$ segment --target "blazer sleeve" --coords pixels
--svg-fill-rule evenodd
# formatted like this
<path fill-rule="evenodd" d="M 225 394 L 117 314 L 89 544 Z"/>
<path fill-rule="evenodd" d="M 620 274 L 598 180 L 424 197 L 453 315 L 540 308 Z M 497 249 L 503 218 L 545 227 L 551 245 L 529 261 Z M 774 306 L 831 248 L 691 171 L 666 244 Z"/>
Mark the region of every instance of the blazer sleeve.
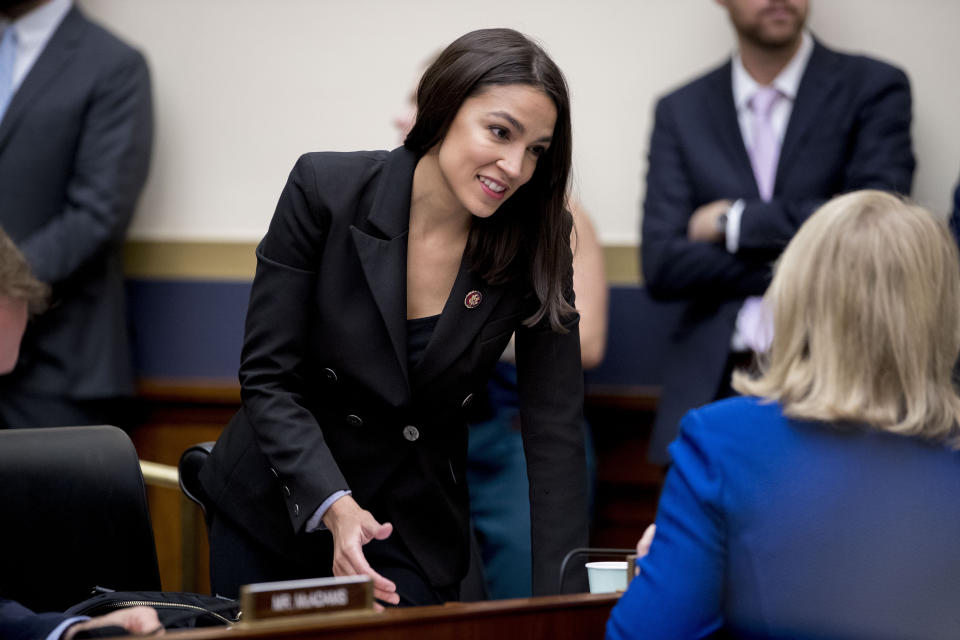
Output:
<path fill-rule="evenodd" d="M 839 190 L 833 195 L 861 189 L 876 189 L 910 195 L 915 165 L 910 132 L 912 105 L 909 80 L 902 70 L 871 60 L 873 80 L 866 84 L 863 97 L 856 101 L 857 109 L 849 134 L 848 154 Z M 785 247 L 801 225 L 826 199 L 820 198 L 789 199 L 775 198 L 768 202 L 756 199 L 747 200 L 741 220 L 739 247 L 741 251 L 759 250 L 778 253 Z"/>
<path fill-rule="evenodd" d="M 7 640 L 33 640 L 45 638 L 59 626 L 69 620 L 81 621 L 87 619 L 86 617 L 74 617 L 59 613 L 47 613 L 37 614 L 23 606 L 17 602 L 0 598 L 0 638 Z"/>
<path fill-rule="evenodd" d="M 261 452 L 297 500 L 287 500 L 288 514 L 295 530 L 300 530 L 319 505 L 334 492 L 347 489 L 347 484 L 305 399 L 309 389 L 309 379 L 303 373 L 303 358 L 311 330 L 309 307 L 315 297 L 318 263 L 330 222 L 330 212 L 325 209 L 318 195 L 316 169 L 307 154 L 298 160 L 281 195 L 268 231 L 257 250 L 257 268 L 248 309 L 240 371 L 242 400 Z"/>
<path fill-rule="evenodd" d="M 67 185 L 63 212 L 20 242 L 20 246 L 37 277 L 48 283 L 55 284 L 68 278 L 104 251 L 121 243 L 131 220 L 137 199 L 146 180 L 152 144 L 153 120 L 150 79 L 146 62 L 140 52 L 124 48 L 125 56 L 99 70 L 99 79 L 87 110 L 83 129 L 76 151 L 73 169 Z"/>
<path fill-rule="evenodd" d="M 708 637 L 723 626 L 722 610 L 726 545 L 726 530 L 722 506 L 723 478 L 719 464 L 710 457 L 709 428 L 694 411 L 683 417 L 679 438 L 669 447 L 673 463 L 667 476 L 660 499 L 656 519 L 657 528 L 649 554 L 639 561 L 641 572 L 631 583 L 612 611 L 607 626 L 607 640 L 697 638 Z"/>
<path fill-rule="evenodd" d="M 732 254 L 719 244 L 690 241 L 687 236 L 687 226 L 695 208 L 695 186 L 686 166 L 669 97 L 658 101 L 651 138 L 642 227 L 641 261 L 645 285 L 653 296 L 663 299 L 714 296 L 721 290 L 726 297 L 742 297 L 762 294 L 769 282 L 770 265 Z"/>
<path fill-rule="evenodd" d="M 516 333 L 516 353 L 522 437 L 528 470 L 533 564 L 532 587 L 534 596 L 557 593 L 560 565 L 565 554 L 575 548 L 586 546 L 588 534 L 587 476 L 584 445 L 583 402 L 583 386 L 578 327 L 579 317 L 575 314 L 565 322 L 566 333 L 555 332 L 545 320 L 532 327 L 521 326 Z M 565 579 L 565 591 L 586 591 L 585 573 L 574 569 Z M 573 303 L 572 277 L 567 286 L 568 300 Z"/>

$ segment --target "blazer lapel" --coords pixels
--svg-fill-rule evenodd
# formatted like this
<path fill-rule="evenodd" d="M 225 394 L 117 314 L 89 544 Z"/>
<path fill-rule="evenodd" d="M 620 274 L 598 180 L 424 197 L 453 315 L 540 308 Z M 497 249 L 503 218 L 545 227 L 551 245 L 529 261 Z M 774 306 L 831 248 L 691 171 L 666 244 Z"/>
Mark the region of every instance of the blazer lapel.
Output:
<path fill-rule="evenodd" d="M 744 194 L 759 197 L 759 192 L 741 132 L 732 90 L 732 63 L 728 62 L 714 73 L 710 87 L 710 98 L 705 105 L 708 119 L 714 121 L 710 129 L 718 138 L 718 146 L 728 158 L 729 165 L 735 172 L 739 180 L 746 190 Z"/>
<path fill-rule="evenodd" d="M 834 54 L 815 40 L 814 47 L 798 89 L 797 95 L 784 138 L 779 159 L 775 187 L 780 183 L 782 176 L 788 175 L 790 167 L 797 158 L 811 129 L 818 123 L 822 112 L 821 108 L 824 102 L 833 91 L 838 78 L 833 71 Z"/>
<path fill-rule="evenodd" d="M 409 380 L 407 366 L 407 347 L 405 302 L 406 298 L 406 260 L 412 178 L 417 159 L 413 153 L 401 147 L 393 151 L 387 159 L 367 220 L 372 226 L 371 233 L 352 225 L 351 230 L 366 280 L 374 298 L 391 341 L 397 361 L 405 381 Z M 406 392 L 409 398 L 409 382 Z"/>
<path fill-rule="evenodd" d="M 455 282 L 430 341 L 417 369 L 419 383 L 424 386 L 431 380 L 445 371 L 468 347 L 486 323 L 504 292 L 505 285 L 490 285 L 478 275 L 471 272 L 462 260 Z"/>
<path fill-rule="evenodd" d="M 80 41 L 86 21 L 75 7 L 70 9 L 47 43 L 42 52 L 14 95 L 0 124 L 0 153 L 2 151 L 19 121 L 29 110 L 30 106 L 51 86 L 54 79 L 66 70 Z"/>

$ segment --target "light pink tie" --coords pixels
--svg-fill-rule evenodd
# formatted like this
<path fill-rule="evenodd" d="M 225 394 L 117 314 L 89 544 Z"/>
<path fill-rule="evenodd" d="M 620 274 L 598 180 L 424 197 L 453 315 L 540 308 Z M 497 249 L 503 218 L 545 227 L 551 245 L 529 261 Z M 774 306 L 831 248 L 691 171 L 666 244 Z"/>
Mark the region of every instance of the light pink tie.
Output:
<path fill-rule="evenodd" d="M 771 117 L 773 109 L 781 94 L 774 87 L 760 87 L 747 103 L 753 115 L 752 141 L 749 153 L 752 167 L 760 196 L 765 202 L 772 198 L 780 150 L 780 141 L 773 127 Z M 734 342 L 737 349 L 747 348 L 759 353 L 766 351 L 772 342 L 773 328 L 771 315 L 760 297 L 748 297 L 738 313 Z"/>
<path fill-rule="evenodd" d="M 753 115 L 752 142 L 750 152 L 751 163 L 761 198 L 765 201 L 771 200 L 780 150 L 780 141 L 773 127 L 771 116 L 774 106 L 781 95 L 775 87 L 760 87 L 750 99 L 748 105 Z"/>

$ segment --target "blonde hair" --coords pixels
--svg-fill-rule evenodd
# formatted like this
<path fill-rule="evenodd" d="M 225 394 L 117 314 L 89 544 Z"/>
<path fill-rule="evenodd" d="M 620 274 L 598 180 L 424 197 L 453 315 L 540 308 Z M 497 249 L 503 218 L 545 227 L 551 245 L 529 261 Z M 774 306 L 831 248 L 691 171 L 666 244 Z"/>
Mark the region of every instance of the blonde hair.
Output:
<path fill-rule="evenodd" d="M 26 259 L 13 241 L 4 230 L 0 227 L 0 297 L 26 301 L 30 314 L 37 314 L 46 309 L 49 293 L 49 287 L 34 276 Z"/>
<path fill-rule="evenodd" d="M 769 351 L 761 357 L 759 378 L 752 378 L 741 372 L 734 373 L 733 386 L 738 392 L 779 401 L 786 416 L 830 422 L 859 422 L 889 432 L 957 443 L 960 402 L 951 382 L 951 371 L 960 350 L 960 267 L 957 248 L 945 224 L 924 209 L 879 191 L 859 191 L 835 198 L 821 207 L 803 224 L 780 258 L 764 302 L 773 313 L 774 337 Z"/>

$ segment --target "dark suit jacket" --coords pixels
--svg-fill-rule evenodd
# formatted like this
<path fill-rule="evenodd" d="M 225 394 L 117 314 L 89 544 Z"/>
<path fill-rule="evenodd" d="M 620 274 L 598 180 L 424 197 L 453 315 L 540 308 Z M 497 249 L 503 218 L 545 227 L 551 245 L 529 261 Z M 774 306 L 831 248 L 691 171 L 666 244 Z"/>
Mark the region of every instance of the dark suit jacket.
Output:
<path fill-rule="evenodd" d="M 614 608 L 607 628 L 609 640 L 701 638 L 723 625 L 738 638 L 903 638 L 920 639 L 957 638 L 960 622 L 956 596 L 960 589 L 960 559 L 955 548 L 960 533 L 960 512 L 955 505 L 960 486 L 960 452 L 943 445 L 848 424 L 842 426 L 785 418 L 778 404 L 740 396 L 712 404 L 684 416 L 681 433 L 670 449 L 674 462 L 665 483 L 656 518 L 657 531 L 649 554 L 639 562 L 641 572 Z"/>
<path fill-rule="evenodd" d="M 713 400 L 720 389 L 737 314 L 746 296 L 763 294 L 771 278 L 771 265 L 802 223 L 824 200 L 846 191 L 871 187 L 909 194 L 915 164 L 910 139 L 911 101 L 908 79 L 901 70 L 869 58 L 836 53 L 816 42 L 798 91 L 781 150 L 773 197 L 768 203 L 760 199 L 747 152 L 741 137 L 733 97 L 730 61 L 659 100 L 651 140 L 642 229 L 642 267 L 646 286 L 655 298 L 689 301 L 681 322 L 674 331 L 664 367 L 663 388 L 649 457 L 656 462 L 668 461 L 666 447 L 676 434 L 678 421 L 687 410 Z M 687 224 L 695 208 L 718 199 L 742 199 L 747 203 L 741 221 L 739 252 L 731 255 L 723 245 L 689 241 Z"/>
<path fill-rule="evenodd" d="M 0 598 L 0 638 L 7 640 L 42 640 L 62 622 L 71 617 L 60 613 L 49 613 L 37 614 L 24 607 L 17 602 Z"/>
<path fill-rule="evenodd" d="M 949 219 L 949 226 L 955 240 L 960 247 L 960 183 L 958 183 L 954 193 L 953 209 Z"/>
<path fill-rule="evenodd" d="M 454 584 L 465 575 L 468 555 L 468 495 L 464 477 L 467 439 L 465 404 L 483 387 L 511 335 L 515 331 L 524 440 L 530 480 L 535 593 L 555 591 L 560 561 L 566 552 L 586 542 L 586 497 L 583 441 L 581 428 L 583 391 L 576 318 L 570 320 L 568 334 L 558 334 L 542 323 L 529 329 L 521 324 L 539 305 L 528 283 L 492 286 L 463 265 L 422 360 L 414 371 L 408 370 L 405 299 L 407 237 L 412 178 L 418 157 L 402 147 L 392 152 L 322 153 L 303 155 L 292 172 L 269 229 L 258 249 L 258 266 L 250 301 L 240 375 L 245 409 L 225 429 L 200 477 L 217 508 L 261 541 L 280 552 L 297 548 L 305 523 L 319 505 L 335 491 L 350 488 L 357 503 L 393 526 L 435 586 Z M 463 300 L 472 290 L 482 293 L 481 305 L 468 309 Z M 407 426 L 416 427 L 418 439 L 404 437 Z"/>
<path fill-rule="evenodd" d="M 28 327 L 17 368 L 0 385 L 0 394 L 29 392 L 73 398 L 104 398 L 133 392 L 121 263 L 122 242 L 147 172 L 152 136 L 151 90 L 146 62 L 139 53 L 84 17 L 75 7 L 64 18 L 11 101 L 0 125 L 0 224 L 24 252 L 37 277 L 53 286 L 52 307 Z"/>

